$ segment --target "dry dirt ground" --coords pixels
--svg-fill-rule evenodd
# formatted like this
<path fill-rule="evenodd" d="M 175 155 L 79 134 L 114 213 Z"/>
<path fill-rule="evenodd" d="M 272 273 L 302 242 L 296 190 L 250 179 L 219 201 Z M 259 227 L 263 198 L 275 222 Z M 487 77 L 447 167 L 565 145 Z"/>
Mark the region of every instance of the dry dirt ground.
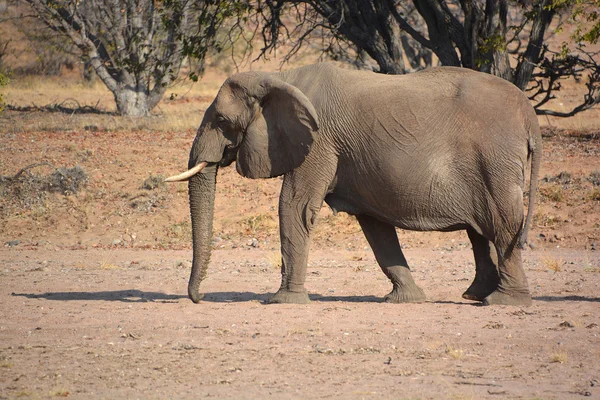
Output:
<path fill-rule="evenodd" d="M 207 294 L 203 303 L 195 305 L 184 296 L 188 272 L 173 260 L 189 258 L 189 251 L 127 250 L 10 250 L 2 251 L 0 302 L 0 398 L 69 396 L 75 398 L 311 398 L 476 399 L 487 398 L 562 399 L 600 396 L 600 318 L 599 311 L 600 259 L 598 252 L 565 250 L 526 251 L 525 262 L 535 303 L 531 307 L 481 307 L 462 300 L 460 295 L 470 282 L 474 269 L 468 249 L 447 252 L 416 248 L 407 252 L 417 281 L 430 298 L 427 303 L 398 305 L 381 303 L 379 299 L 391 289 L 371 256 L 348 250 L 316 251 L 311 254 L 308 284 L 312 301 L 310 305 L 267 305 L 263 303 L 278 286 L 278 272 L 269 265 L 264 249 L 216 251 L 204 289 Z M 559 257 L 569 261 L 557 271 L 548 270 L 544 257 Z"/>
<path fill-rule="evenodd" d="M 323 210 L 312 247 L 307 285 L 313 301 L 310 305 L 266 305 L 265 300 L 279 287 L 276 201 L 281 180 L 252 181 L 239 177 L 231 167 L 220 171 L 216 207 L 214 252 L 204 289 L 207 299 L 196 306 L 185 297 L 191 257 L 186 185 L 164 186 L 159 178 L 183 169 L 194 133 L 89 131 L 0 133 L 0 313 L 0 398 L 40 398 L 66 396 L 76 398 L 260 398 L 529 399 L 600 398 L 600 137 L 597 132 L 545 131 L 544 156 L 534 223 L 524 261 L 534 299 L 533 307 L 480 307 L 460 298 L 475 272 L 466 234 L 398 232 L 418 283 L 430 299 L 424 304 L 391 305 L 379 301 L 390 289 L 353 218 Z M 20 172 L 22 168 L 41 162 L 49 163 Z"/>

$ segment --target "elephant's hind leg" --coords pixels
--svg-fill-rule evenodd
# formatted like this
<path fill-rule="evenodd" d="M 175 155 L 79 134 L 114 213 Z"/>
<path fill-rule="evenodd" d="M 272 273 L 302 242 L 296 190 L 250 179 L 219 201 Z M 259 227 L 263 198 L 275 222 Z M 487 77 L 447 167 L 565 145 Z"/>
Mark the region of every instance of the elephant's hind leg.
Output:
<path fill-rule="evenodd" d="M 499 304 L 528 306 L 532 302 L 527 280 L 522 262 L 521 251 L 518 244 L 522 229 L 523 217 L 522 193 L 520 189 L 514 191 L 515 197 L 515 202 L 495 202 L 499 207 L 495 220 L 502 221 L 502 225 L 496 226 L 494 243 L 498 258 L 499 283 L 497 289 L 486 297 L 483 302 L 484 305 Z"/>
<path fill-rule="evenodd" d="M 499 275 L 500 279 L 498 288 L 483 300 L 484 305 L 500 304 L 505 305 L 515 305 L 526 306 L 531 305 L 532 302 L 527 280 L 522 264 L 521 254 L 521 250 L 518 246 L 518 234 L 510 243 L 497 242 L 496 245 L 499 262 Z"/>
<path fill-rule="evenodd" d="M 497 289 L 499 282 L 499 275 L 497 267 L 497 261 L 496 250 L 490 241 L 478 233 L 472 228 L 468 228 L 467 233 L 472 245 L 476 268 L 476 274 L 474 279 L 469 288 L 461 295 L 464 299 L 476 301 L 482 301 L 493 292 Z"/>
<path fill-rule="evenodd" d="M 393 290 L 389 294 L 385 296 L 384 301 L 395 303 L 418 302 L 423 302 L 426 298 L 422 289 L 416 285 L 401 249 L 394 226 L 380 221 L 372 217 L 365 215 L 357 215 L 357 218 L 364 233 L 373 251 L 377 261 L 385 275 L 390 279 L 393 285 Z"/>

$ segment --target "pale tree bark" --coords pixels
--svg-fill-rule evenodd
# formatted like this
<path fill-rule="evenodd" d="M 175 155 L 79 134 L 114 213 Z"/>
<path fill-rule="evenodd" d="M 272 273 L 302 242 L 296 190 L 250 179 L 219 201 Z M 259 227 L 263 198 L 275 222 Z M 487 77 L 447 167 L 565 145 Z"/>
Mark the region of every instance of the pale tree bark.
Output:
<path fill-rule="evenodd" d="M 65 1 L 26 0 L 49 27 L 66 35 L 78 48 L 87 64 L 91 66 L 96 74 L 113 94 L 119 115 L 146 116 L 154 108 L 165 92 L 167 87 L 177 76 L 184 58 L 181 41 L 178 37 L 179 32 L 187 27 L 190 21 L 189 8 L 185 2 L 180 2 L 175 10 L 160 10 L 155 7 L 155 2 L 151 0 L 99 0 Z M 170 17 L 170 23 L 165 25 L 162 21 L 166 17 Z"/>
<path fill-rule="evenodd" d="M 50 28 L 65 35 L 77 46 L 86 64 L 92 67 L 98 77 L 114 95 L 118 113 L 133 116 L 147 115 L 158 103 L 168 87 L 178 76 L 185 57 L 191 54 L 202 62 L 206 53 L 215 42 L 217 33 L 227 14 L 223 10 L 230 6 L 226 2 L 210 1 L 174 0 L 159 2 L 152 0 L 24 0 Z M 185 49 L 194 43 L 194 55 Z"/>

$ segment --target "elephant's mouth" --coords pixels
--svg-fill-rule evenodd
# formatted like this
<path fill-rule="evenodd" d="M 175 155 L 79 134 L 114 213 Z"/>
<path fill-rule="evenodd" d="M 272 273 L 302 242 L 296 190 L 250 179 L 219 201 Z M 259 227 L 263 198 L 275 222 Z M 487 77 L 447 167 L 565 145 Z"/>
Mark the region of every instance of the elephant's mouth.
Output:
<path fill-rule="evenodd" d="M 233 145 L 227 145 L 224 150 L 222 159 L 218 162 L 219 167 L 225 167 L 229 166 L 232 162 L 236 160 L 237 156 L 237 152 L 239 147 L 239 145 L 235 145 L 231 144 Z"/>
<path fill-rule="evenodd" d="M 199 173 L 207 166 L 216 164 L 220 167 L 225 167 L 229 166 L 232 162 L 236 160 L 237 156 L 237 151 L 239 146 L 228 145 L 225 149 L 222 157 L 220 161 L 216 162 L 207 162 L 205 161 L 201 162 L 189 170 L 177 175 L 166 178 L 164 182 L 174 182 L 187 181 L 193 176 Z"/>

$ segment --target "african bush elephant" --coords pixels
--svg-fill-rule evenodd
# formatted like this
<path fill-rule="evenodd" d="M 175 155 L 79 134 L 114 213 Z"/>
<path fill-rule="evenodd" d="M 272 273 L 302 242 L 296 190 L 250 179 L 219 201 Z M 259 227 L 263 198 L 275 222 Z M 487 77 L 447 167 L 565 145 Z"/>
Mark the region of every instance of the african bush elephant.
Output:
<path fill-rule="evenodd" d="M 247 72 L 234 75 L 223 84 L 216 98 L 206 111 L 190 153 L 188 171 L 166 180 L 171 181 L 189 180 L 189 194 L 193 236 L 193 264 L 187 293 L 194 302 L 201 301 L 200 284 L 205 277 L 211 250 L 212 224 L 217 169 L 236 161 L 237 172 L 248 178 L 266 178 L 284 175 L 279 205 L 282 269 L 281 287 L 269 301 L 276 303 L 308 303 L 309 298 L 304 286 L 311 231 L 324 200 L 335 212 L 342 211 L 356 216 L 381 268 L 394 286 L 384 300 L 391 302 L 419 302 L 425 299 L 424 291 L 415 284 L 397 238 L 395 227 L 420 231 L 443 231 L 466 230 L 472 244 L 476 266 L 475 279 L 462 297 L 488 304 L 529 305 L 531 298 L 521 259 L 521 251 L 532 217 L 541 152 L 541 138 L 535 113 L 525 96 L 513 85 L 497 77 L 460 68 L 441 67 L 401 76 L 394 76 L 344 69 L 323 63 L 279 73 Z M 529 211 L 524 224 L 523 190 L 528 159 L 531 159 Z"/>

